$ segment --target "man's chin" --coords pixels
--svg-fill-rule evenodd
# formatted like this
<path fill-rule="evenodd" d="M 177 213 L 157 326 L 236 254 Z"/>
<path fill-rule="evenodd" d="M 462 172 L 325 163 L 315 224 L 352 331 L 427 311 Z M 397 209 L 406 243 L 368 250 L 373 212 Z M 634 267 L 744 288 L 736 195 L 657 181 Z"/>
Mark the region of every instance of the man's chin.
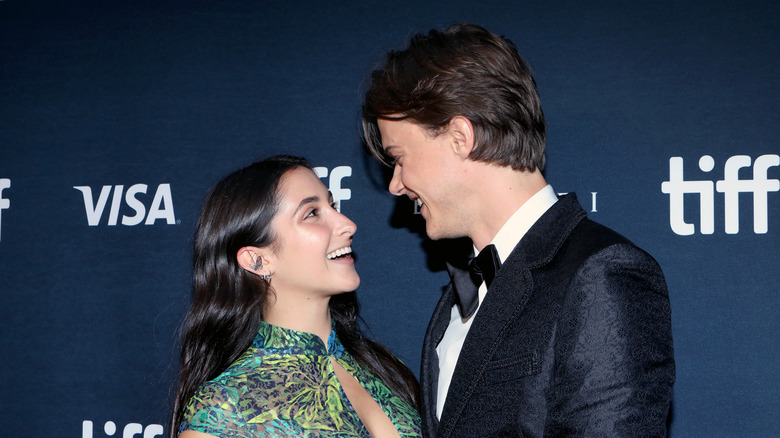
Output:
<path fill-rule="evenodd" d="M 437 233 L 435 227 L 433 227 L 426 219 L 426 226 L 425 228 L 426 234 L 429 239 L 436 240 L 440 239 L 440 238 Z"/>
<path fill-rule="evenodd" d="M 436 227 L 435 224 L 426 221 L 426 233 L 429 239 L 434 240 L 448 239 L 455 238 L 463 237 L 451 232 L 447 232 L 448 230 L 443 229 L 440 227 Z"/>

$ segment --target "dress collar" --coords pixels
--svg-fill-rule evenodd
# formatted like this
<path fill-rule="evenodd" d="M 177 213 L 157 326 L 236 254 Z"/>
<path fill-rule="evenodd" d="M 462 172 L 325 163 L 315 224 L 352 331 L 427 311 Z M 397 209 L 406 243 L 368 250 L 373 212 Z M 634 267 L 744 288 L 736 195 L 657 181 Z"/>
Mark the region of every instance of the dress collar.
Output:
<path fill-rule="evenodd" d="M 333 355 L 340 358 L 344 353 L 344 347 L 336 336 L 335 325 L 333 325 L 326 346 L 319 337 L 311 333 L 298 331 L 277 326 L 265 322 L 261 322 L 258 332 L 253 342 L 253 347 L 259 348 L 273 354 L 322 356 Z"/>

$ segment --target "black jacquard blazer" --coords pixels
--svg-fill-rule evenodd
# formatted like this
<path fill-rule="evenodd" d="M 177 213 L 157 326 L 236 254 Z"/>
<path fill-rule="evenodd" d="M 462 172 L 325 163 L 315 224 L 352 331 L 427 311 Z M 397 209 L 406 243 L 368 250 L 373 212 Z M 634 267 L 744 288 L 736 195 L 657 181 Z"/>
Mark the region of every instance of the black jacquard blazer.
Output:
<path fill-rule="evenodd" d="M 662 271 L 654 259 L 619 234 L 588 219 L 574 195 L 566 195 L 550 208 L 527 233 L 500 268 L 472 324 L 457 363 L 440 422 L 435 415 L 438 360 L 435 348 L 445 332 L 454 300 L 452 285 L 448 285 L 435 309 L 424 340 L 421 375 L 424 429 L 429 437 L 519 436 L 524 437 L 664 437 L 675 376 L 669 298 Z"/>

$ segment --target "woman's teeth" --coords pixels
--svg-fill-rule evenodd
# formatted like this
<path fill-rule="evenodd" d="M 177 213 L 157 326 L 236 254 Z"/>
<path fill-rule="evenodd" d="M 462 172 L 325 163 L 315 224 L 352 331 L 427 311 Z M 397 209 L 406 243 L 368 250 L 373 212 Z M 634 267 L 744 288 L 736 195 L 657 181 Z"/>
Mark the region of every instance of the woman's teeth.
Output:
<path fill-rule="evenodd" d="M 352 251 L 351 247 L 346 247 L 334 251 L 326 255 L 327 259 L 334 259 L 352 253 Z"/>

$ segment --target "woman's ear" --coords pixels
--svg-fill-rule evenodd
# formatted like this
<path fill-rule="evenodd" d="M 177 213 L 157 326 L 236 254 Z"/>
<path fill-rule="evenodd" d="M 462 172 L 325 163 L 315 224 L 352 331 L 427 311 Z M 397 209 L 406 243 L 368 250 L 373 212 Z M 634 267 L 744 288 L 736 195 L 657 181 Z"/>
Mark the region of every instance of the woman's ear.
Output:
<path fill-rule="evenodd" d="M 474 147 L 474 133 L 473 126 L 470 120 L 464 116 L 458 115 L 451 118 L 448 127 L 448 133 L 450 136 L 452 143 L 453 151 L 462 159 L 467 159 Z"/>
<path fill-rule="evenodd" d="M 262 255 L 263 251 L 259 247 L 246 246 L 248 247 L 243 247 L 238 251 L 236 256 L 239 265 L 244 269 L 257 275 L 262 275 L 263 270 L 265 269 Z"/>

